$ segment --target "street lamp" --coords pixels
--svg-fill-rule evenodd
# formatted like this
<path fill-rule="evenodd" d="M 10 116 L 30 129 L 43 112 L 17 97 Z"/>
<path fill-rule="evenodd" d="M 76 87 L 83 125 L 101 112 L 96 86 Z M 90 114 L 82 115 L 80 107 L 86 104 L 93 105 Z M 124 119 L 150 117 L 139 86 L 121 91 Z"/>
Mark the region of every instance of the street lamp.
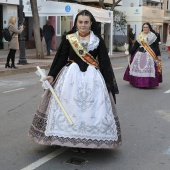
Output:
<path fill-rule="evenodd" d="M 19 42 L 20 50 L 20 54 L 18 64 L 24 64 L 22 65 L 27 64 L 27 61 L 25 57 L 25 39 L 23 33 L 23 31 L 19 36 Z M 24 23 L 23 10 L 23 4 L 22 0 L 19 0 L 19 24 L 18 22 L 19 26 Z"/>

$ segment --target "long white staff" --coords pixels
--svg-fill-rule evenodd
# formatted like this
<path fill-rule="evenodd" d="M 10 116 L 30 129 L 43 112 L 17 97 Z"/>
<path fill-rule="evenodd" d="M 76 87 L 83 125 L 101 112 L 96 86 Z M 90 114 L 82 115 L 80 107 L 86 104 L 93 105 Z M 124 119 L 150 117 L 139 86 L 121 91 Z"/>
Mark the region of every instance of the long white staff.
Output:
<path fill-rule="evenodd" d="M 50 91 L 51 91 L 52 94 L 56 100 L 61 109 L 64 114 L 70 125 L 73 125 L 73 123 L 66 111 L 59 99 L 55 93 L 53 88 L 47 80 L 46 79 L 45 83 Z M 45 78 L 45 76 L 43 72 L 42 71 L 38 65 L 37 68 L 37 69 L 41 76 L 41 78 Z"/>
<path fill-rule="evenodd" d="M 125 53 L 127 56 L 128 64 L 130 69 L 130 57 L 128 47 L 129 49 L 129 44 L 124 43 L 126 44 L 124 45 L 125 49 Z"/>

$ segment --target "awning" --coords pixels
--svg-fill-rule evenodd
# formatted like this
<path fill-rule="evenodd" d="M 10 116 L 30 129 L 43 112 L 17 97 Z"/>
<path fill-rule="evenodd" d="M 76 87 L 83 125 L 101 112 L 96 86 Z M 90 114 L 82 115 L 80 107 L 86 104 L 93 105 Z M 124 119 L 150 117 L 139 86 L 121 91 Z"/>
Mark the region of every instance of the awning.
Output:
<path fill-rule="evenodd" d="M 113 11 L 106 10 L 98 8 L 82 5 L 74 3 L 57 2 L 53 1 L 40 1 L 42 2 L 37 1 L 37 4 L 39 16 L 73 16 L 74 20 L 78 12 L 85 9 L 90 11 L 98 22 L 106 23 L 110 23 L 110 34 L 109 51 L 110 55 L 112 55 L 113 43 Z M 26 17 L 32 17 L 32 14 L 30 2 L 29 0 L 25 1 L 23 1 L 24 8 L 23 12 L 24 11 Z"/>

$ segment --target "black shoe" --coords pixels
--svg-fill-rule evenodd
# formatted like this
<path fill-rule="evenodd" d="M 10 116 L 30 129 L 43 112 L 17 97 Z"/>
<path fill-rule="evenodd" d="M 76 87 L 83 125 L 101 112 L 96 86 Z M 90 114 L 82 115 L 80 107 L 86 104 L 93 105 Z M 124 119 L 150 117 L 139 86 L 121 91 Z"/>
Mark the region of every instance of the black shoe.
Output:
<path fill-rule="evenodd" d="M 10 67 L 9 63 L 6 63 L 5 66 L 5 68 L 10 68 Z"/>
<path fill-rule="evenodd" d="M 87 149 L 81 148 L 79 148 L 79 152 L 82 153 L 87 153 Z"/>
<path fill-rule="evenodd" d="M 77 153 L 79 152 L 79 148 L 71 148 L 71 151 Z"/>
<path fill-rule="evenodd" d="M 71 151 L 77 153 L 87 153 L 87 149 L 81 148 L 71 148 Z"/>
<path fill-rule="evenodd" d="M 12 63 L 11 68 L 19 69 L 17 68 L 19 67 L 17 67 L 13 64 Z"/>

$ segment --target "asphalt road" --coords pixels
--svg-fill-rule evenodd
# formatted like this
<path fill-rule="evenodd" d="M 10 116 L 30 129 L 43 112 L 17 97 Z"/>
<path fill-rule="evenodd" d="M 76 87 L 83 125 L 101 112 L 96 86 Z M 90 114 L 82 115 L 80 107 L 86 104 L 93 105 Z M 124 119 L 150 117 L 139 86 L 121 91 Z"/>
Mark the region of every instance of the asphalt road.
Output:
<path fill-rule="evenodd" d="M 39 78 L 33 73 L 22 74 L 4 77 L 0 77 L 0 160 L 0 170 L 29 170 L 33 169 L 40 170 L 120 170 L 170 170 L 170 89 L 170 61 L 164 52 L 163 57 L 163 82 L 159 87 L 151 89 L 140 89 L 132 87 L 126 82 L 122 78 L 127 65 L 127 61 L 125 58 L 112 60 L 112 62 L 120 93 L 117 97 L 117 108 L 121 126 L 123 146 L 116 150 L 93 150 L 89 149 L 87 153 L 74 153 L 67 148 L 62 148 L 55 146 L 47 146 L 39 145 L 31 141 L 27 136 L 34 114 L 40 101 L 43 90 L 39 81 Z"/>

